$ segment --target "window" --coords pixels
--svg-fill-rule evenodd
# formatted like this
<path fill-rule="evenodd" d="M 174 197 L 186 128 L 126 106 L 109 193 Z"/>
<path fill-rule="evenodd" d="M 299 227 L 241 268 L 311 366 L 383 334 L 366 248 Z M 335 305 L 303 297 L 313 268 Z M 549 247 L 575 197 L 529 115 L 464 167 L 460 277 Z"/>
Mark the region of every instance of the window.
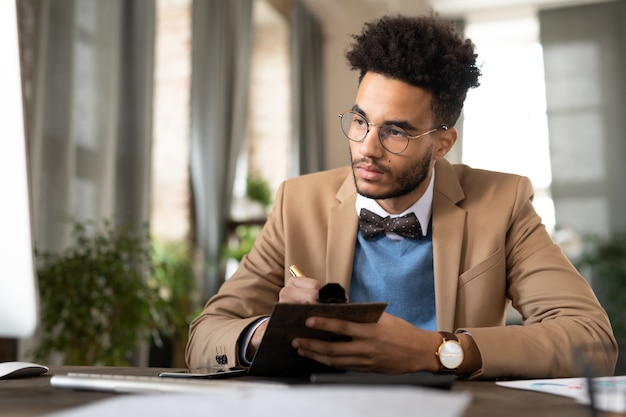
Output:
<path fill-rule="evenodd" d="M 474 41 L 478 54 L 478 61 L 482 68 L 481 87 L 469 91 L 465 106 L 462 145 L 462 161 L 470 166 L 528 176 L 531 180 L 535 189 L 534 205 L 549 232 L 553 231 L 555 223 L 554 207 L 550 193 L 551 175 L 542 50 L 539 40 L 539 25 L 537 16 L 533 13 L 493 20 L 487 20 L 469 17 L 465 30 L 466 36 Z"/>
<path fill-rule="evenodd" d="M 191 77 L 191 0 L 158 0 L 157 5 L 157 24 L 155 44 L 154 107 L 153 130 L 154 134 L 152 152 L 153 165 L 152 174 L 152 194 L 151 227 L 153 235 L 166 240 L 186 240 L 190 232 L 190 223 L 189 154 L 189 101 Z"/>

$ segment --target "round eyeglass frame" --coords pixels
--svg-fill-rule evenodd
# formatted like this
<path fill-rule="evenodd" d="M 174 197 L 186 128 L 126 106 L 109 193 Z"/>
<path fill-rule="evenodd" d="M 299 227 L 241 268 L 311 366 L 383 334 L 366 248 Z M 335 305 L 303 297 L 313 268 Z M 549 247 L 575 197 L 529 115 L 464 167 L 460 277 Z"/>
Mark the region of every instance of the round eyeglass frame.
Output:
<path fill-rule="evenodd" d="M 346 111 L 338 115 L 342 132 L 350 141 L 358 143 L 363 142 L 369 133 L 372 126 L 379 127 L 378 136 L 379 141 L 384 149 L 393 154 L 400 154 L 405 151 L 408 147 L 410 140 L 422 137 L 440 130 L 447 130 L 449 126 L 442 125 L 417 135 L 409 135 L 407 131 L 403 128 L 389 124 L 377 125 L 368 121 L 366 117 L 354 111 Z M 357 117 L 363 120 L 367 124 L 367 128 L 364 133 L 362 138 L 358 139 L 355 139 L 349 136 L 349 129 L 347 132 L 344 126 L 344 118 L 347 114 L 352 117 Z M 387 132 L 391 129 L 395 130 L 405 135 L 406 139 L 404 147 L 398 151 L 389 149 L 385 144 L 385 140 L 381 134 Z"/>

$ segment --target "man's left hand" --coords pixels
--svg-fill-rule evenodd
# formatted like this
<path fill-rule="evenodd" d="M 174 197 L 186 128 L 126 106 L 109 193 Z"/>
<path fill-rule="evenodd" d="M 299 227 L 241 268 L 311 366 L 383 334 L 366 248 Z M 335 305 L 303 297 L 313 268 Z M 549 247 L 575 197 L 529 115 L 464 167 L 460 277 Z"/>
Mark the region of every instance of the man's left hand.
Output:
<path fill-rule="evenodd" d="M 335 319 L 316 317 L 309 317 L 306 322 L 307 327 L 323 330 L 337 334 L 351 337 L 352 341 L 340 342 L 332 342 L 313 339 L 296 338 L 292 342 L 292 347 L 297 348 L 300 355 L 317 361 L 335 368 L 359 371 L 392 374 L 397 374 L 421 371 L 437 372 L 439 368 L 435 355 L 435 351 L 441 342 L 441 337 L 438 333 L 426 331 L 415 327 L 404 320 L 384 312 L 377 323 L 358 323 Z"/>

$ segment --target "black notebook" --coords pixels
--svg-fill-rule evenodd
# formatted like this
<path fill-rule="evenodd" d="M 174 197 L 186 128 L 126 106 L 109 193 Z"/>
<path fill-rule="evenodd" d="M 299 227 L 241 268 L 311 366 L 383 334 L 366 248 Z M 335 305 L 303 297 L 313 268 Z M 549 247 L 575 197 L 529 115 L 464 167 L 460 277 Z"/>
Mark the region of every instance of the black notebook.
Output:
<path fill-rule="evenodd" d="M 332 372 L 339 372 L 338 370 L 301 356 L 297 352 L 291 345 L 291 341 L 295 338 L 308 338 L 332 341 L 349 340 L 336 334 L 312 329 L 305 326 L 305 320 L 312 316 L 333 318 L 362 323 L 376 323 L 386 307 L 387 303 L 354 303 L 322 304 L 297 304 L 277 303 L 274 308 L 263 338 L 249 370 L 249 375 L 264 376 L 307 376 L 313 373 Z"/>

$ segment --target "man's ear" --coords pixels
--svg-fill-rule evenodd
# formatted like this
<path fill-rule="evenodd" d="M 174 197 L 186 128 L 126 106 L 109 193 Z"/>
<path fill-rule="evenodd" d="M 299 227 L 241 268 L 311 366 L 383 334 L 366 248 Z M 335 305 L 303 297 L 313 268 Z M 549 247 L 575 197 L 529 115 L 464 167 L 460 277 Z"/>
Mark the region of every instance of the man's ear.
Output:
<path fill-rule="evenodd" d="M 436 160 L 442 160 L 450 150 L 457 140 L 458 132 L 454 126 L 445 130 L 441 130 L 435 133 L 435 137 L 432 158 Z"/>

